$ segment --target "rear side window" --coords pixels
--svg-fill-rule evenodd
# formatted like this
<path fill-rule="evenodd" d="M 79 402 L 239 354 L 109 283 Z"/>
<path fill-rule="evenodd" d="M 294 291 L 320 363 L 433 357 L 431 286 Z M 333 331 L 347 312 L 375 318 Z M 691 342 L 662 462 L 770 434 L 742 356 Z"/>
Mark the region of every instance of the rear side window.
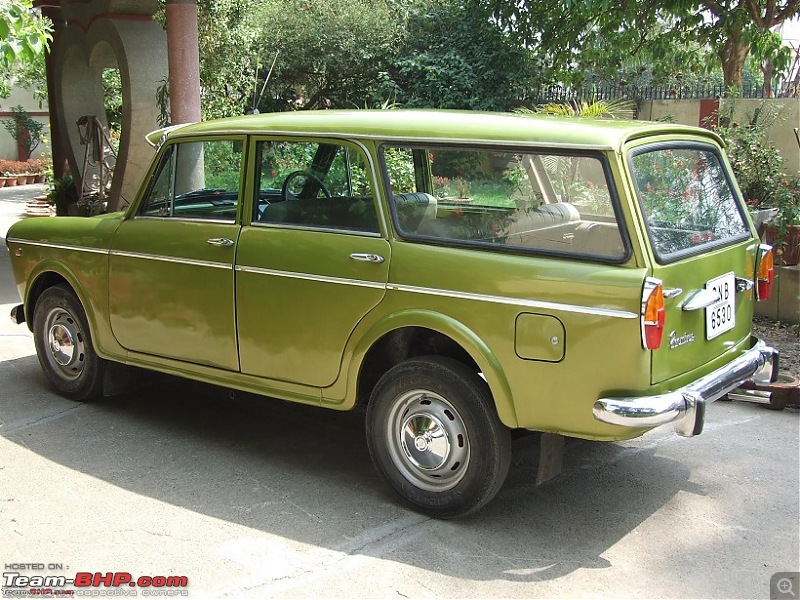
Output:
<path fill-rule="evenodd" d="M 353 145 L 331 141 L 276 140 L 258 141 L 256 151 L 256 161 L 258 178 L 257 201 L 254 206 L 253 223 L 277 226 L 308 227 L 350 232 L 348 231 L 379 233 L 378 219 L 372 186 L 371 170 L 365 154 Z"/>
<path fill-rule="evenodd" d="M 628 253 L 618 223 L 616 207 L 605 163 L 599 155 L 550 154 L 522 149 L 518 151 L 494 150 L 470 147 L 454 148 L 429 148 L 385 146 L 383 152 L 384 168 L 390 182 L 392 211 L 396 229 L 401 236 L 411 239 L 430 239 L 442 244 L 489 247 L 504 250 L 575 254 L 612 262 L 622 261 Z"/>
<path fill-rule="evenodd" d="M 667 263 L 687 255 L 700 253 L 711 248 L 749 237 L 750 231 L 735 195 L 729 178 L 717 152 L 710 148 L 663 146 L 632 153 L 630 161 L 637 194 L 658 262 Z"/>

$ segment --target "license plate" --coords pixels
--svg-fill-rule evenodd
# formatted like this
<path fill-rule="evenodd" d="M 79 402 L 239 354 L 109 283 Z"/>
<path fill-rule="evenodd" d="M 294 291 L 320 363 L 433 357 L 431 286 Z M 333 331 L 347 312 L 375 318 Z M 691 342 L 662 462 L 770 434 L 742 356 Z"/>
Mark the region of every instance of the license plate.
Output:
<path fill-rule="evenodd" d="M 717 297 L 717 301 L 705 310 L 706 318 L 706 339 L 710 340 L 732 329 L 735 325 L 735 274 L 731 272 L 710 280 L 706 284 L 705 288 L 715 293 Z"/>

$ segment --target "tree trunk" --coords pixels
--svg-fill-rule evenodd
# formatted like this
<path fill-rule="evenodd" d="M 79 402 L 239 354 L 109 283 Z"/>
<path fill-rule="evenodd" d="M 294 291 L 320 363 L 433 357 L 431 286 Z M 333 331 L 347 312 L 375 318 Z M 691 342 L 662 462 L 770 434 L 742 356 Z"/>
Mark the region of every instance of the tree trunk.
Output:
<path fill-rule="evenodd" d="M 763 76 L 763 93 L 765 98 L 774 98 L 773 83 L 773 75 L 774 69 L 771 61 L 766 61 L 761 65 L 761 69 Z"/>
<path fill-rule="evenodd" d="M 741 31 L 737 28 L 726 32 L 727 36 L 723 46 L 719 51 L 718 55 L 722 63 L 725 84 L 727 88 L 733 87 L 740 89 L 742 85 L 742 74 L 746 58 L 750 49 L 742 40 Z"/>

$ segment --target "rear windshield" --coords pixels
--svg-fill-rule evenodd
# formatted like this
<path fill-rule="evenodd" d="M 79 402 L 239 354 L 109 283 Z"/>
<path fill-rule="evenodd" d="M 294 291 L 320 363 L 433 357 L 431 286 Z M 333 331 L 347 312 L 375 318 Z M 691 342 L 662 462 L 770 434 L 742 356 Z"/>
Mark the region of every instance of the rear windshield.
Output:
<path fill-rule="evenodd" d="M 747 238 L 751 233 L 719 155 L 713 148 L 660 146 L 635 152 L 630 159 L 636 190 L 656 256 L 661 263 L 674 261 L 684 256 L 704 252 L 710 248 Z"/>

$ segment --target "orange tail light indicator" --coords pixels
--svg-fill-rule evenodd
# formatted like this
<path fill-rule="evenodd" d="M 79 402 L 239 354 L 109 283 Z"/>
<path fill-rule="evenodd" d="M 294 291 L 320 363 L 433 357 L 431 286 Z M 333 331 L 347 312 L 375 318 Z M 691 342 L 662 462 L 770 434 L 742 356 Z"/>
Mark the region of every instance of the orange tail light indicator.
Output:
<path fill-rule="evenodd" d="M 772 247 L 765 244 L 760 244 L 758 251 L 758 265 L 756 277 L 756 294 L 757 300 L 762 301 L 769 299 L 772 290 L 775 273 L 774 272 L 774 253 Z"/>
<path fill-rule="evenodd" d="M 665 311 L 663 291 L 663 283 L 656 278 L 646 277 L 644 284 L 642 298 L 641 320 L 642 340 L 644 348 L 650 350 L 658 349 L 661 344 L 665 327 Z"/>

